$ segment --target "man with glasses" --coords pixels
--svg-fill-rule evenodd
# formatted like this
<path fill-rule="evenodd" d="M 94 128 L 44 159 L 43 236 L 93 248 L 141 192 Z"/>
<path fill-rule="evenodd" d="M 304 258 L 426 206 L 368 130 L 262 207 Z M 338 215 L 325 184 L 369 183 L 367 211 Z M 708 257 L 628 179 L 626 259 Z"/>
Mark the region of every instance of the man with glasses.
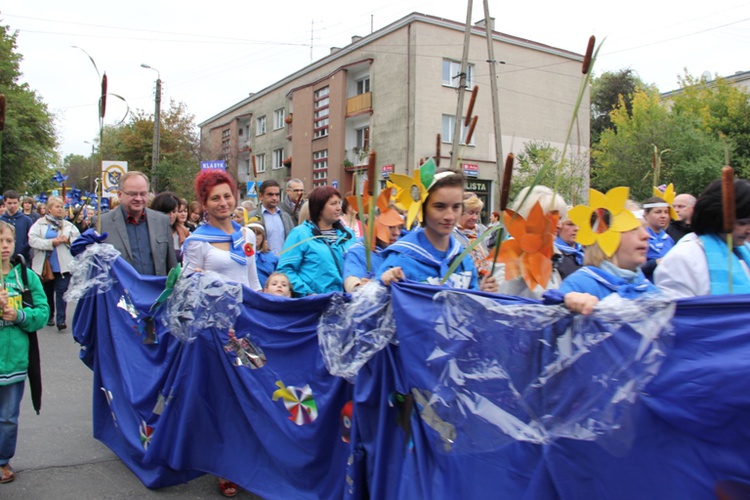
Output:
<path fill-rule="evenodd" d="M 295 224 L 290 216 L 279 208 L 280 200 L 280 186 L 278 182 L 274 180 L 267 180 L 260 185 L 258 190 L 260 205 L 251 215 L 251 217 L 257 217 L 261 220 L 265 227 L 267 240 L 270 248 L 273 253 L 278 256 L 282 251 L 286 237 L 295 226 Z"/>
<path fill-rule="evenodd" d="M 289 180 L 286 185 L 286 197 L 280 204 L 281 209 L 290 216 L 295 225 L 299 225 L 298 216 L 300 209 L 304 202 L 303 198 L 305 191 L 303 182 L 299 179 L 295 178 Z"/>
<path fill-rule="evenodd" d="M 145 174 L 135 171 L 124 173 L 120 180 L 118 194 L 120 201 L 119 207 L 101 215 L 101 231 L 108 235 L 104 242 L 113 245 L 121 254 L 140 274 L 164 276 L 177 264 L 174 248 L 169 215 L 147 208 L 149 189 L 149 181 Z"/>

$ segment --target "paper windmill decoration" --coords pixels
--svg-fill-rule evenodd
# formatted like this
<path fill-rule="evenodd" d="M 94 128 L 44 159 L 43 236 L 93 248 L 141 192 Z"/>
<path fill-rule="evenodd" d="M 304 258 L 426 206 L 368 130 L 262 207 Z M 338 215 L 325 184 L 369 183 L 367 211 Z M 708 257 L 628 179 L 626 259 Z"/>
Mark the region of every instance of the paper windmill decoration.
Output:
<path fill-rule="evenodd" d="M 642 224 L 631 211 L 625 208 L 629 195 L 629 187 L 618 187 L 610 190 L 605 194 L 590 188 L 589 202 L 590 206 L 580 205 L 574 207 L 568 211 L 568 217 L 579 228 L 575 241 L 585 246 L 597 243 L 607 257 L 611 257 L 620 245 L 621 233 L 637 228 Z"/>
<path fill-rule="evenodd" d="M 431 158 L 419 168 L 421 169 L 415 171 L 413 178 L 404 175 L 396 174 L 389 174 L 390 182 L 397 188 L 396 202 L 403 210 L 407 211 L 407 217 L 406 226 L 410 230 L 415 220 L 422 221 L 422 206 L 428 195 L 428 191 L 435 179 L 436 165 Z"/>
<path fill-rule="evenodd" d="M 45 204 L 48 198 L 47 194 L 44 192 L 43 192 L 39 195 L 38 200 L 38 201 Z"/>
<path fill-rule="evenodd" d="M 368 182 L 370 181 L 365 181 L 363 187 L 362 193 L 350 195 L 345 198 L 349 204 L 355 211 L 359 212 L 359 208 L 358 199 L 360 196 L 362 199 L 362 208 L 365 214 L 368 213 L 370 200 L 370 196 L 368 193 Z"/>
<path fill-rule="evenodd" d="M 56 174 L 53 176 L 53 180 L 62 185 L 68 178 L 68 176 L 67 175 L 63 175 L 59 170 L 56 170 Z"/>
<path fill-rule="evenodd" d="M 151 426 L 147 425 L 145 421 L 141 420 L 139 427 L 140 440 L 144 450 L 148 450 L 152 437 L 154 429 Z"/>
<path fill-rule="evenodd" d="M 317 406 L 315 401 L 309 384 L 301 388 L 290 386 L 285 386 L 282 381 L 277 381 L 275 385 L 280 388 L 273 393 L 273 401 L 282 399 L 286 408 L 292 414 L 288 419 L 299 425 L 309 424 L 316 420 L 318 413 Z"/>
<path fill-rule="evenodd" d="M 504 213 L 504 225 L 512 238 L 502 242 L 497 259 L 505 264 L 505 279 L 510 280 L 522 276 L 529 289 L 533 290 L 538 286 L 545 288 L 551 277 L 552 271 L 552 264 L 553 244 L 559 216 L 555 214 L 547 217 L 538 201 L 531 209 L 527 219 L 508 209 Z M 492 261 L 493 254 L 487 258 Z"/>
<path fill-rule="evenodd" d="M 379 210 L 379 214 L 375 220 L 375 237 L 384 242 L 389 242 L 390 236 L 389 228 L 395 226 L 404 225 L 403 217 L 394 209 L 390 207 L 390 200 L 392 188 L 383 189 L 377 199 L 377 206 Z"/>
<path fill-rule="evenodd" d="M 677 214 L 673 206 L 675 195 L 674 185 L 671 183 L 667 185 L 664 191 L 656 187 L 653 188 L 653 194 L 655 197 L 659 197 L 665 200 L 669 205 L 669 213 L 672 220 L 677 220 L 678 218 Z"/>

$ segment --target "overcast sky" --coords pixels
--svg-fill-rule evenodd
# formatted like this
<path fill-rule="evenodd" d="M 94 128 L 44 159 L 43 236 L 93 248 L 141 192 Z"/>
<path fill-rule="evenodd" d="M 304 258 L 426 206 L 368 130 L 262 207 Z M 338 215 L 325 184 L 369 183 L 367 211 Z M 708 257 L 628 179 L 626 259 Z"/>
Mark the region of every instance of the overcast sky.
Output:
<path fill-rule="evenodd" d="M 109 91 L 123 96 L 131 107 L 153 112 L 154 71 L 139 67 L 143 62 L 159 70 L 163 83 L 163 109 L 171 99 L 184 102 L 199 123 L 246 97 L 329 53 L 330 47 L 348 45 L 353 35 L 366 35 L 414 11 L 465 22 L 468 2 L 441 0 L 382 0 L 374 3 L 336 0 L 231 1 L 217 3 L 191 0 L 134 0 L 104 3 L 92 0 L 4 0 L 0 13 L 0 23 L 19 31 L 18 48 L 23 57 L 21 78 L 40 94 L 56 116 L 61 154 L 88 154 L 98 133 L 97 102 L 100 83 L 92 64 L 83 52 L 70 46 L 82 47 L 108 75 Z M 723 76 L 750 69 L 750 2 L 738 0 L 684 1 L 633 0 L 626 2 L 528 0 L 510 3 L 490 0 L 489 7 L 498 31 L 583 54 L 590 34 L 606 39 L 594 73 L 631 67 L 642 79 L 664 91 L 677 89 L 677 78 L 685 68 L 696 77 L 705 71 Z M 114 123 L 126 112 L 123 105 L 109 99 L 106 123 Z M 473 22 L 483 17 L 483 2 L 476 0 L 473 7 Z"/>

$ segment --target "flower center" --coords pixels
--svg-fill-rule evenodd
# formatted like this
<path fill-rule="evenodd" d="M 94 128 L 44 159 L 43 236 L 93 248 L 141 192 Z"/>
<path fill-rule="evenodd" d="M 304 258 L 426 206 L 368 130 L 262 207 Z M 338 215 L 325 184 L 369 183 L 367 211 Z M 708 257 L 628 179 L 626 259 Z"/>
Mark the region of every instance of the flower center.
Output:
<path fill-rule="evenodd" d="M 418 202 L 421 201 L 421 193 L 419 187 L 415 185 L 412 185 L 410 190 L 410 194 L 414 202 Z"/>

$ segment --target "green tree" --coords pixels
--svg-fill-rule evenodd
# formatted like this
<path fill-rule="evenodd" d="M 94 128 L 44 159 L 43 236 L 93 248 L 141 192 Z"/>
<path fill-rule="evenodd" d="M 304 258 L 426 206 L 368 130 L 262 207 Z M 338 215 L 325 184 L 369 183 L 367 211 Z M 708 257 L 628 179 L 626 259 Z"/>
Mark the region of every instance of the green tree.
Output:
<path fill-rule="evenodd" d="M 587 185 L 584 181 L 587 171 L 587 156 L 571 154 L 565 161 L 561 160 L 562 152 L 545 141 L 528 141 L 524 146 L 524 151 L 517 155 L 517 165 L 511 187 L 511 199 L 514 199 L 520 190 L 534 183 L 552 188 L 557 188 L 557 192 L 570 204 L 582 203 L 587 195 Z"/>
<path fill-rule="evenodd" d="M 1 133 L 2 141 L 2 154 L 0 166 L 0 192 L 6 189 L 15 189 L 21 192 L 27 191 L 33 193 L 52 187 L 51 177 L 55 173 L 49 168 L 59 160 L 55 150 L 57 143 L 52 114 L 42 100 L 28 84 L 20 82 L 21 73 L 19 66 L 22 56 L 17 51 L 17 32 L 11 32 L 9 26 L 0 26 L 0 92 L 6 96 L 6 121 L 5 130 Z"/>
<path fill-rule="evenodd" d="M 590 98 L 591 114 L 591 144 L 597 143 L 604 130 L 611 129 L 613 125 L 609 114 L 616 108 L 620 106 L 621 98 L 629 114 L 632 108 L 632 100 L 636 91 L 647 86 L 637 77 L 632 69 L 622 69 L 616 72 L 606 72 L 599 76 L 592 79 Z"/>
<path fill-rule="evenodd" d="M 161 113 L 160 144 L 160 160 L 156 172 L 157 188 L 160 192 L 170 190 L 190 200 L 194 197 L 192 182 L 199 169 L 199 141 L 193 115 L 189 114 L 185 105 L 172 101 L 169 108 Z M 154 173 L 152 172 L 153 116 L 140 109 L 132 113 L 127 123 L 115 126 L 105 126 L 103 143 L 100 148 L 103 158 L 107 160 L 128 161 L 128 170 L 136 170 L 144 172 L 152 178 Z"/>

